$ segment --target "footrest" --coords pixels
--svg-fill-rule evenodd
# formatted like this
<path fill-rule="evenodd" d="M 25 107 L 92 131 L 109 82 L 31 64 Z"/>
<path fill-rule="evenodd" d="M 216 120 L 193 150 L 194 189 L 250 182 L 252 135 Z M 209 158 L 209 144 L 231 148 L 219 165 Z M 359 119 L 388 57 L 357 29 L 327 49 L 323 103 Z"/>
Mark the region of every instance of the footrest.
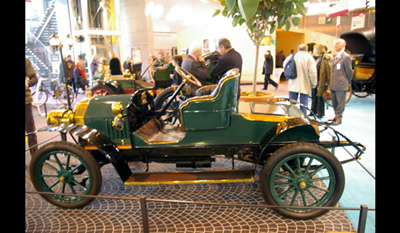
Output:
<path fill-rule="evenodd" d="M 222 183 L 251 182 L 254 182 L 254 169 L 236 169 L 234 170 L 223 170 L 201 171 L 183 171 L 161 172 L 146 172 L 134 173 L 125 181 L 124 185 L 147 185 L 170 184 L 189 184 Z"/>

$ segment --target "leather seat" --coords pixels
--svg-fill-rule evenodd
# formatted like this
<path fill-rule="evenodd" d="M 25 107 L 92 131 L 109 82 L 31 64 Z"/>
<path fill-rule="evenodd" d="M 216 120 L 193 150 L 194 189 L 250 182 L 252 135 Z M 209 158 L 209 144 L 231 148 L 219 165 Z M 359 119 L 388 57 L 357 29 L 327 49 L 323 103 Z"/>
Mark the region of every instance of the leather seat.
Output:
<path fill-rule="evenodd" d="M 239 74 L 239 70 L 236 68 L 226 72 L 210 95 L 192 97 L 180 104 L 180 115 L 183 129 L 187 131 L 212 129 L 216 129 L 229 127 L 231 114 L 237 112 L 237 94 Z"/>

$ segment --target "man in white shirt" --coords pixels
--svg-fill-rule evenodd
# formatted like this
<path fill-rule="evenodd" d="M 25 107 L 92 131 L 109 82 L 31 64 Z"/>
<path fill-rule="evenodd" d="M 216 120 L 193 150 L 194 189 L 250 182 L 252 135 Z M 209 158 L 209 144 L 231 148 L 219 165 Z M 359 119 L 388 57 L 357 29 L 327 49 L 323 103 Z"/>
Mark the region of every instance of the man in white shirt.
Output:
<path fill-rule="evenodd" d="M 314 59 L 307 51 L 307 46 L 304 44 L 300 44 L 298 47 L 298 53 L 288 56 L 283 63 L 284 68 L 293 55 L 296 66 L 297 76 L 295 79 L 289 79 L 288 83 L 289 97 L 292 101 L 293 100 L 297 101 L 300 93 L 300 103 L 306 106 L 308 105 L 308 99 L 311 94 L 311 90 L 317 86 L 317 77 L 316 64 Z M 304 114 L 308 114 L 306 108 L 300 105 L 300 108 Z"/>

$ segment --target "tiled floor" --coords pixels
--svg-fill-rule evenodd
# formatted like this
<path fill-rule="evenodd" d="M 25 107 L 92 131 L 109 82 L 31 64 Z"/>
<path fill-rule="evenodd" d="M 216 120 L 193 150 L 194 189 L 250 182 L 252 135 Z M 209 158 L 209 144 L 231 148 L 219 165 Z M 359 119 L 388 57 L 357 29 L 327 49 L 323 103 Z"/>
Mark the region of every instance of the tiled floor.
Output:
<path fill-rule="evenodd" d="M 355 231 L 343 211 L 335 210 L 314 220 L 298 221 L 282 217 L 268 209 L 252 207 L 235 207 L 169 203 L 159 202 L 148 202 L 148 209 L 150 232 L 298 232 L 324 232 L 328 231 L 345 232 Z M 26 194 L 26 232 L 142 232 L 141 214 L 139 203 L 135 201 L 112 199 L 97 199 L 82 209 L 61 209 L 48 203 L 38 195 Z M 133 197 L 144 195 L 148 198 L 159 199 L 248 204 L 264 204 L 259 188 L 258 181 L 254 183 L 210 184 L 168 185 L 124 186 L 117 174 L 111 165 L 107 165 L 102 168 L 103 185 L 99 195 Z M 149 167 L 151 171 L 175 169 L 173 165 L 152 163 Z M 230 162 L 218 157 L 214 169 L 230 167 Z M 147 168 L 142 163 L 130 163 L 131 170 L 143 171 Z M 26 190 L 34 190 L 26 172 Z M 248 167 L 252 165 L 237 162 L 237 167 Z"/>
<path fill-rule="evenodd" d="M 282 217 L 268 209 L 253 207 L 233 207 L 155 202 L 148 202 L 148 208 L 150 232 L 308 232 L 355 232 L 354 227 L 344 212 L 338 210 L 332 211 L 314 220 L 298 221 Z M 142 232 L 141 213 L 138 201 L 111 199 L 97 199 L 82 209 L 61 209 L 48 203 L 38 195 L 26 194 L 25 206 L 26 232 Z M 124 186 L 117 174 L 111 165 L 107 165 L 102 168 L 103 182 L 100 195 L 132 197 L 138 197 L 145 194 L 147 198 L 195 201 L 216 202 L 226 202 L 250 204 L 264 204 L 258 184 L 258 176 L 255 183 L 212 184 L 168 185 Z M 152 163 L 149 168 L 153 171 L 174 169 L 174 165 Z M 230 160 L 218 158 L 213 168 L 217 169 L 230 167 Z M 45 117 L 40 116 L 34 109 L 35 122 L 38 129 L 45 125 Z M 139 163 L 129 163 L 132 170 L 144 171 L 146 165 Z M 39 142 L 58 134 L 46 132 L 38 135 Z M 275 96 L 287 95 L 286 84 L 282 83 Z M 26 170 L 26 190 L 33 190 L 29 177 L 29 173 Z M 346 185 L 354 183 L 344 167 L 346 175 Z M 236 162 L 237 167 L 248 168 L 249 164 L 242 162 Z M 250 85 L 242 86 L 242 90 L 252 89 Z M 26 153 L 26 163 L 29 164 L 30 158 L 29 153 Z M 358 205 L 346 204 L 345 207 L 357 207 Z M 352 111 L 348 110 L 347 118 Z M 83 94 L 77 97 L 82 98 Z M 53 106 L 49 105 L 48 110 Z"/>

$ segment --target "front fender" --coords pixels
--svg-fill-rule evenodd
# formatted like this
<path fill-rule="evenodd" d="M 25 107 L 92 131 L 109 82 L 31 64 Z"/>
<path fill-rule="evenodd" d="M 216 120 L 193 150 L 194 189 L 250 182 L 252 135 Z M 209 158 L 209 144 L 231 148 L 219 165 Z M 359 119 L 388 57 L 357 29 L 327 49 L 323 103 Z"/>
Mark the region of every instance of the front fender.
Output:
<path fill-rule="evenodd" d="M 47 126 L 37 131 L 59 131 L 63 135 L 61 139 L 66 140 L 66 134 L 68 133 L 79 137 L 80 145 L 84 144 L 89 143 L 95 146 L 108 161 L 111 162 L 114 167 L 119 175 L 122 181 L 125 182 L 129 178 L 132 173 L 125 158 L 116 145 L 112 141 L 112 140 L 103 134 L 99 132 L 95 129 L 85 126 L 87 125 L 66 124 L 62 124 L 54 126 Z"/>
<path fill-rule="evenodd" d="M 104 83 L 104 85 L 109 86 L 114 89 L 116 90 L 116 92 L 121 94 L 125 92 L 124 91 L 121 85 L 116 81 L 111 79 L 107 79 Z"/>
<path fill-rule="evenodd" d="M 93 86 L 101 85 L 103 86 L 107 86 L 111 88 L 116 92 L 114 93 L 118 93 L 120 94 L 124 93 L 124 91 L 121 85 L 116 81 L 111 78 L 106 78 L 104 79 L 100 79 L 96 80 L 93 84 Z"/>

